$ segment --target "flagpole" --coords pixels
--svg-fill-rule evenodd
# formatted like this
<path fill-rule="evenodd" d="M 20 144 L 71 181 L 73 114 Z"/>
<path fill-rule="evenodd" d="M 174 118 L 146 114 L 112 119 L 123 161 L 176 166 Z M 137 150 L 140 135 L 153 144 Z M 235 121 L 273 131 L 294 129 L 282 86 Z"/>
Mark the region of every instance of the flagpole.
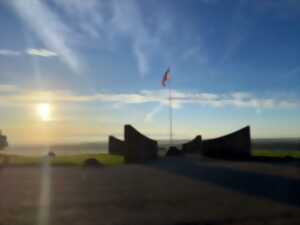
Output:
<path fill-rule="evenodd" d="M 173 119 L 172 104 L 172 96 L 171 85 L 171 81 L 169 81 L 168 90 L 169 88 L 169 116 L 170 128 L 169 126 L 170 130 L 170 135 L 169 133 L 170 137 L 169 137 L 170 139 L 170 143 L 171 147 L 173 144 Z"/>

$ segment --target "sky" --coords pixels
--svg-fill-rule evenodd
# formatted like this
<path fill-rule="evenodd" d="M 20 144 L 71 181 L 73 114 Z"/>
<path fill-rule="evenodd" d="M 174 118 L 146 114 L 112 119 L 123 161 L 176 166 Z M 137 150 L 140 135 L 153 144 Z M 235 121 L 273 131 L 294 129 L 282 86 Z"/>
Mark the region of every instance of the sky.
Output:
<path fill-rule="evenodd" d="M 123 125 L 128 123 L 133 125 L 143 133 L 153 138 L 167 139 L 169 134 L 169 114 L 168 87 L 172 93 L 173 131 L 175 138 L 181 139 L 192 138 L 200 133 L 204 139 L 223 135 L 247 125 L 251 125 L 251 134 L 253 138 L 300 137 L 300 42 L 300 2 L 296 0 L 191 0 L 187 1 L 175 0 L 91 0 L 87 1 L 73 0 L 2 0 L 0 6 L 0 128 L 7 136 L 11 144 L 32 144 L 74 142 L 106 140 L 108 135 L 123 136 Z M 166 69 L 170 68 L 172 78 L 165 88 L 161 86 L 161 80 Z"/>

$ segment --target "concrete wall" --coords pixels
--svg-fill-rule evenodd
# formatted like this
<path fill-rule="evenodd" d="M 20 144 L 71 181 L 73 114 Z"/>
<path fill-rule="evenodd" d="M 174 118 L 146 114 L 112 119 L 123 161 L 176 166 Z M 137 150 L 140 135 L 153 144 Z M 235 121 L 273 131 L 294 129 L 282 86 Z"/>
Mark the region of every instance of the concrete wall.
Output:
<path fill-rule="evenodd" d="M 109 136 L 108 148 L 109 154 L 122 155 L 124 156 L 126 152 L 126 147 L 125 142 L 113 136 Z"/>
<path fill-rule="evenodd" d="M 206 140 L 205 139 L 202 143 L 202 152 L 204 155 L 216 157 L 220 157 L 224 158 L 228 157 L 232 158 L 237 157 L 249 157 L 251 154 L 251 144 L 250 127 L 248 126 L 225 136 L 214 139 Z"/>
<path fill-rule="evenodd" d="M 130 125 L 125 125 L 125 139 L 126 147 L 125 162 L 128 163 L 140 163 L 155 159 L 157 158 L 158 150 L 158 146 L 157 141 L 153 140 L 138 132 L 135 128 Z"/>
<path fill-rule="evenodd" d="M 202 137 L 199 135 L 197 136 L 192 140 L 188 142 L 183 144 L 182 147 L 182 151 L 185 153 L 201 153 L 202 143 Z"/>

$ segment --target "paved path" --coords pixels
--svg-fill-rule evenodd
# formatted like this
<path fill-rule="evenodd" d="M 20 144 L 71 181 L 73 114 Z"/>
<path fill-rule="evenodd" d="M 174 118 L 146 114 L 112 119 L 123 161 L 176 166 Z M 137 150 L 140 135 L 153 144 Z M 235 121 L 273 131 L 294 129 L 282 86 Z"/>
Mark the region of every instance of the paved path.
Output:
<path fill-rule="evenodd" d="M 232 162 L 209 160 L 175 159 L 170 159 L 144 165 L 127 165 L 110 168 L 49 167 L 14 167 L 0 168 L 0 225 L 53 224 L 78 224 L 87 225 L 92 224 L 115 225 L 130 224 L 249 224 L 300 224 L 299 187 L 298 167 L 273 165 L 260 163 Z"/>

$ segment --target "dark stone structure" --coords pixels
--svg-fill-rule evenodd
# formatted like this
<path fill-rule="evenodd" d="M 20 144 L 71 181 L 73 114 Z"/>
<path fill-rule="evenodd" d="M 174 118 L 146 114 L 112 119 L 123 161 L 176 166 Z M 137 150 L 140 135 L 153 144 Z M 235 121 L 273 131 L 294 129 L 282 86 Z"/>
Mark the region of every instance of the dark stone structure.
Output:
<path fill-rule="evenodd" d="M 168 157 L 172 156 L 173 157 L 177 157 L 184 156 L 184 152 L 183 151 L 178 149 L 177 147 L 173 146 L 171 146 L 167 152 L 166 155 Z"/>
<path fill-rule="evenodd" d="M 7 138 L 4 134 L 3 136 L 1 131 L 0 129 L 0 150 L 4 149 L 4 148 L 8 147 L 8 143 Z"/>
<path fill-rule="evenodd" d="M 124 156 L 126 151 L 126 149 L 125 142 L 113 136 L 109 136 L 109 140 L 108 147 L 109 154 L 120 155 Z"/>
<path fill-rule="evenodd" d="M 125 125 L 125 143 L 126 147 L 125 162 L 128 163 L 142 163 L 151 160 L 157 159 L 158 155 L 158 145 L 157 141 L 151 139 L 138 132 L 135 128 L 130 125 Z"/>
<path fill-rule="evenodd" d="M 201 151 L 202 141 L 202 137 L 199 135 L 197 136 L 192 140 L 188 142 L 183 144 L 182 147 L 182 151 L 185 153 L 199 153 L 200 155 Z"/>
<path fill-rule="evenodd" d="M 242 157 L 242 158 L 251 156 L 251 146 L 250 127 L 248 126 L 225 136 L 214 139 L 206 140 L 205 139 L 202 143 L 202 153 L 207 156 L 217 157 L 224 158 L 235 158 Z"/>

